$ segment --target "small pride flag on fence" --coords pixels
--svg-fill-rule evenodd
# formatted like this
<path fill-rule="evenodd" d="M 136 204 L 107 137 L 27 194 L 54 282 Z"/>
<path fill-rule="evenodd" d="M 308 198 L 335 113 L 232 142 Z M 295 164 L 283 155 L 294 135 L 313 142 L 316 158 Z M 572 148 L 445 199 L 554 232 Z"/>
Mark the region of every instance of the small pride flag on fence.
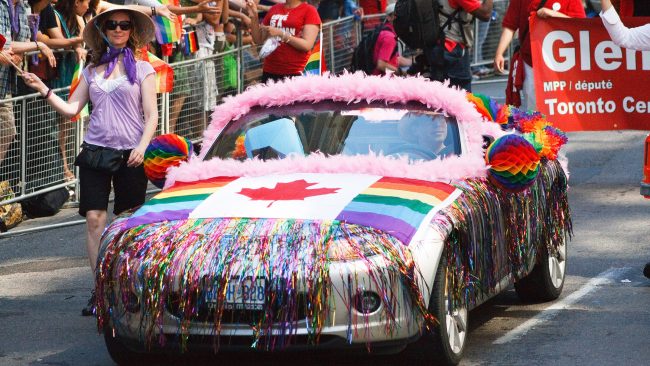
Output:
<path fill-rule="evenodd" d="M 172 43 L 179 41 L 182 33 L 182 20 L 180 16 L 176 16 L 176 21 L 172 22 L 169 18 L 157 15 L 152 18 L 155 26 L 155 34 L 157 42 L 161 44 Z M 158 0 L 163 5 L 179 5 L 179 0 Z"/>
<path fill-rule="evenodd" d="M 308 61 L 303 72 L 304 75 L 321 75 L 322 55 L 322 30 L 319 35 L 318 39 L 314 46 L 308 59 Z"/>
<path fill-rule="evenodd" d="M 174 73 L 172 67 L 156 56 L 150 52 L 143 50 L 142 55 L 142 59 L 150 63 L 153 67 L 156 73 L 156 89 L 157 93 L 170 93 L 173 89 L 173 85 Z"/>
<path fill-rule="evenodd" d="M 76 66 L 73 75 L 71 83 L 70 88 L 68 99 L 72 96 L 74 92 L 77 88 L 79 84 L 81 79 L 81 75 L 84 68 L 84 60 L 80 60 Z M 86 104 L 80 112 L 80 113 L 70 119 L 73 123 L 83 119 L 89 115 L 88 103 Z"/>
<path fill-rule="evenodd" d="M 183 36 L 184 50 L 184 54 L 187 55 L 192 54 L 198 51 L 199 48 L 197 35 L 196 31 L 188 31 L 190 32 L 186 32 Z"/>

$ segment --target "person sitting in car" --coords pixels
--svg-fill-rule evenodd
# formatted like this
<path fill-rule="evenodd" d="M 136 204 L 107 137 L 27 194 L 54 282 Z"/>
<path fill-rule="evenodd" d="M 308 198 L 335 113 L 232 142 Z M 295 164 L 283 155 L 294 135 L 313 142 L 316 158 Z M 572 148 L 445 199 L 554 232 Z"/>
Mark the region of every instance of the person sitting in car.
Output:
<path fill-rule="evenodd" d="M 448 132 L 447 123 L 445 117 L 439 114 L 433 115 L 430 114 L 408 113 L 401 118 L 399 128 L 399 133 L 403 143 L 394 149 L 393 154 L 405 155 L 413 159 L 421 159 L 430 160 L 450 154 L 452 150 L 445 143 Z"/>

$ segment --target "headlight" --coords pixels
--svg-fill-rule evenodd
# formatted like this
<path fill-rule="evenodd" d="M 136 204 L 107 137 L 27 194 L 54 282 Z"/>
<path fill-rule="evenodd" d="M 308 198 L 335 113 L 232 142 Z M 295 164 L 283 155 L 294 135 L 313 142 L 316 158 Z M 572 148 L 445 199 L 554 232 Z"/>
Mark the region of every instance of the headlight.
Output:
<path fill-rule="evenodd" d="M 381 304 L 381 300 L 378 294 L 374 292 L 370 291 L 363 291 L 355 296 L 354 306 L 359 313 L 366 314 L 370 314 L 376 312 L 379 308 Z"/>

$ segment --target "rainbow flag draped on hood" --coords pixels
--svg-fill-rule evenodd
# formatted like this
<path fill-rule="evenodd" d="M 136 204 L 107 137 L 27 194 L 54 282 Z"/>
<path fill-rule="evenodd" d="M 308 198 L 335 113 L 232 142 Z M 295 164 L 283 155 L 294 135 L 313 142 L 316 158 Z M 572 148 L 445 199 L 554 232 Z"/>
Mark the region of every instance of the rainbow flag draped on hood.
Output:
<path fill-rule="evenodd" d="M 358 174 L 335 174 L 295 173 L 291 174 L 254 177 L 218 177 L 192 182 L 178 182 L 164 190 L 134 212 L 127 222 L 125 229 L 166 221 L 194 219 L 229 218 L 259 218 L 307 220 L 329 222 L 336 220 L 374 228 L 391 235 L 407 246 L 420 227 L 426 226 L 437 212 L 451 204 L 462 192 L 446 183 Z"/>

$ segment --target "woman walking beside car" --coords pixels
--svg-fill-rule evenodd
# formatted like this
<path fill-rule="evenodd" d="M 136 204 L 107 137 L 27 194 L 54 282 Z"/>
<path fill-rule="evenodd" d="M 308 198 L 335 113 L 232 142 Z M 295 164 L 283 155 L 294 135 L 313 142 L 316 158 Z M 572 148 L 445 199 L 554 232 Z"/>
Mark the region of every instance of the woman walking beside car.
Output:
<path fill-rule="evenodd" d="M 147 62 L 136 60 L 137 52 L 154 37 L 154 24 L 148 16 L 136 10 L 115 7 L 91 19 L 83 31 L 83 39 L 92 50 L 90 64 L 83 71 L 79 86 L 67 102 L 56 95 L 35 75 L 27 73 L 23 76 L 27 85 L 38 91 L 55 110 L 67 117 L 77 115 L 88 101 L 92 103 L 93 109 L 82 149 L 75 163 L 80 167 L 80 197 L 79 214 L 86 217 L 87 231 L 87 248 L 91 269 L 95 271 L 101 235 L 107 223 L 107 213 L 111 182 L 115 193 L 113 213 L 117 214 L 140 205 L 145 201 L 147 181 L 142 164 L 145 150 L 155 132 L 158 120 L 154 68 Z M 93 292 L 87 307 L 82 310 L 82 315 L 90 315 L 94 313 L 95 296 Z M 92 154 L 100 158 L 100 164 L 92 164 Z"/>
<path fill-rule="evenodd" d="M 258 17 L 258 11 L 256 2 L 252 0 L 247 0 L 247 6 L 251 23 L 251 35 L 256 44 L 264 44 L 260 53 L 271 52 L 264 57 L 262 83 L 271 80 L 279 81 L 286 77 L 301 75 L 305 67 L 320 30 L 321 20 L 315 7 L 300 0 L 287 0 L 286 3 L 273 5 L 269 10 L 260 25 Z"/>

